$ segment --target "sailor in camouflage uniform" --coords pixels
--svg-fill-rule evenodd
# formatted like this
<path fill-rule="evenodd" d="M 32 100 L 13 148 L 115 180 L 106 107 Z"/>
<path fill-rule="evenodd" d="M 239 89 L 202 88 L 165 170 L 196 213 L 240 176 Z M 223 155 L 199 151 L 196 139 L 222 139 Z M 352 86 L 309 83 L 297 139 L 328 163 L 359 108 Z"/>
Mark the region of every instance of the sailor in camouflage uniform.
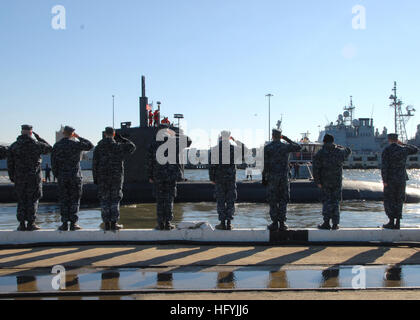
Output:
<path fill-rule="evenodd" d="M 17 141 L 10 146 L 8 154 L 8 171 L 10 180 L 15 184 L 15 188 L 18 201 L 17 206 L 17 219 L 20 223 L 18 231 L 33 231 L 41 229 L 35 223 L 39 201 L 42 196 L 42 180 L 41 155 L 45 155 L 51 153 L 52 147 L 48 143 L 32 131 L 32 126 L 28 125 L 22 125 L 22 134 L 17 139 Z M 31 137 L 34 135 L 36 140 Z"/>
<path fill-rule="evenodd" d="M 120 216 L 120 202 L 123 197 L 124 165 L 124 161 L 127 156 L 134 153 L 136 149 L 134 143 L 118 134 L 116 136 L 114 128 L 109 127 L 105 129 L 104 138 L 98 144 L 95 149 L 93 157 L 93 165 L 92 170 L 94 182 L 98 187 L 98 194 L 100 201 L 103 221 L 105 226 L 105 230 L 119 230 L 123 227 L 117 223 Z"/>
<path fill-rule="evenodd" d="M 63 131 L 64 138 L 54 145 L 51 158 L 52 170 L 54 175 L 58 180 L 58 185 L 61 217 L 63 225 L 59 227 L 59 231 L 68 231 L 69 227 L 68 224 L 70 221 L 70 230 L 73 231 L 82 229 L 77 224 L 81 197 L 82 195 L 82 177 L 80 165 L 81 157 L 83 151 L 89 151 L 94 147 L 91 142 L 77 135 L 74 128 L 66 126 Z"/>
<path fill-rule="evenodd" d="M 264 159 L 263 184 L 267 186 L 267 195 L 270 206 L 270 216 L 273 223 L 267 227 L 271 231 L 284 231 L 288 229 L 286 223 L 287 206 L 290 200 L 289 161 L 290 153 L 299 152 L 303 149 L 300 145 L 292 141 L 287 136 L 282 136 L 282 132 L 276 129 L 274 129 L 272 133 L 272 142 L 265 146 L 264 151 Z M 281 142 L 281 139 L 285 140 L 287 144 Z"/>
<path fill-rule="evenodd" d="M 161 126 L 158 136 L 162 137 L 164 141 L 155 141 L 150 145 L 148 153 L 148 170 L 149 182 L 154 184 L 154 192 L 157 204 L 157 225 L 156 230 L 173 230 L 175 227 L 171 222 L 174 216 L 173 211 L 173 206 L 177 193 L 177 182 L 183 181 L 183 168 L 179 160 L 179 156 L 183 149 L 190 146 L 192 142 L 188 137 L 184 136 L 181 137 L 166 126 Z M 174 148 L 169 147 L 163 154 L 159 153 L 160 147 L 164 145 L 173 146 Z M 180 137 L 186 141 L 186 146 L 180 146 Z M 175 154 L 169 154 L 169 151 L 173 152 Z"/>
<path fill-rule="evenodd" d="M 7 158 L 7 156 L 8 148 L 3 146 L 0 146 L 0 160 L 3 160 Z"/>
<path fill-rule="evenodd" d="M 215 185 L 215 196 L 217 203 L 217 208 L 220 224 L 216 226 L 216 229 L 221 230 L 232 230 L 231 222 L 234 218 L 235 208 L 235 202 L 237 198 L 236 171 L 236 165 L 243 163 L 244 152 L 248 152 L 243 143 L 231 137 L 231 133 L 228 131 L 223 131 L 219 140 L 219 144 L 211 149 L 211 155 L 212 157 L 209 172 L 210 181 Z M 236 146 L 230 145 L 230 140 L 236 142 Z"/>
<path fill-rule="evenodd" d="M 406 183 L 408 179 L 406 168 L 407 159 L 409 155 L 417 154 L 420 150 L 416 147 L 411 145 L 406 145 L 400 142 L 397 134 L 388 134 L 389 146 L 383 151 L 382 158 L 382 167 L 381 171 L 384 185 L 384 205 L 386 213 L 389 219 L 389 223 L 383 226 L 386 229 L 400 229 L 400 221 L 402 218 L 403 205 L 406 198 Z"/>
<path fill-rule="evenodd" d="M 334 144 L 334 137 L 328 134 L 324 138 L 324 147 L 315 155 L 313 163 L 313 174 L 315 182 L 321 190 L 323 208 L 322 212 L 324 220 L 324 223 L 317 227 L 322 230 L 338 230 L 340 221 L 340 202 L 342 199 L 342 185 L 343 165 L 352 152 L 349 148 L 345 148 Z M 332 221 L 333 226 L 330 225 L 330 221 Z"/>

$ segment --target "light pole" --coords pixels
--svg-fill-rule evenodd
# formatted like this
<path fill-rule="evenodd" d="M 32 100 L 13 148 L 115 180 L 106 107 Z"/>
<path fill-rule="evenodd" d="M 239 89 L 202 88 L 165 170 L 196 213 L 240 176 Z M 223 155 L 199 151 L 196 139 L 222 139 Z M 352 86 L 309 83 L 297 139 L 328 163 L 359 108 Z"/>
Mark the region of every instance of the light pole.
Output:
<path fill-rule="evenodd" d="M 184 119 L 184 115 L 182 114 L 175 114 L 174 117 L 176 119 L 178 119 L 178 128 L 180 128 L 180 119 Z"/>
<path fill-rule="evenodd" d="M 268 124 L 269 136 L 268 141 L 271 141 L 271 99 L 274 95 L 271 94 L 267 94 L 266 97 L 268 97 L 269 103 L 269 115 Z"/>
<path fill-rule="evenodd" d="M 115 108 L 115 95 L 112 95 L 113 103 L 112 111 L 113 115 L 112 113 L 113 123 L 113 127 L 115 130 L 115 112 L 114 114 Z"/>

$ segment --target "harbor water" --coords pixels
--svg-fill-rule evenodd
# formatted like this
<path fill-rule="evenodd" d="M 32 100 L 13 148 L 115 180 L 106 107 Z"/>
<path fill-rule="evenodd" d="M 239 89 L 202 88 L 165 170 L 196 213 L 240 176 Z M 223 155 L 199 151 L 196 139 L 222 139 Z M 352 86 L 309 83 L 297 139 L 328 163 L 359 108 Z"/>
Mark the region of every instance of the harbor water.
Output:
<path fill-rule="evenodd" d="M 341 226 L 347 228 L 361 228 L 368 227 L 377 228 L 387 221 L 382 202 L 347 201 L 342 203 L 341 212 Z M 138 204 L 121 207 L 121 222 L 125 228 L 134 229 L 148 229 L 156 227 L 156 210 L 154 204 Z M 235 228 L 265 228 L 270 221 L 268 204 L 253 204 L 241 203 L 236 205 L 236 215 L 233 223 Z M 174 205 L 175 223 L 186 221 L 207 221 L 213 225 L 218 224 L 216 203 L 178 203 Z M 321 221 L 321 204 L 290 204 L 288 212 L 288 225 L 292 228 L 315 228 Z M 38 213 L 37 222 L 43 229 L 56 229 L 60 224 L 59 206 L 55 203 L 41 204 Z M 79 216 L 79 224 L 85 229 L 97 229 L 102 226 L 100 208 L 82 207 Z M 11 230 L 17 228 L 16 215 L 16 204 L 2 204 L 0 208 L 0 230 Z M 345 170 L 343 179 L 360 181 L 381 182 L 380 170 Z M 404 219 L 401 226 L 411 228 L 420 227 L 420 204 L 406 204 L 404 210 Z M 208 180 L 208 170 L 186 170 L 185 177 L 191 181 L 203 181 Z M 409 170 L 410 180 L 407 185 L 416 188 L 420 187 L 420 170 Z M 0 172 L 0 183 L 8 183 L 7 172 Z M 238 170 L 238 181 L 246 180 L 245 170 Z M 84 171 L 84 182 L 91 182 L 91 175 L 90 171 Z M 260 180 L 261 176 L 254 176 L 253 179 Z"/>

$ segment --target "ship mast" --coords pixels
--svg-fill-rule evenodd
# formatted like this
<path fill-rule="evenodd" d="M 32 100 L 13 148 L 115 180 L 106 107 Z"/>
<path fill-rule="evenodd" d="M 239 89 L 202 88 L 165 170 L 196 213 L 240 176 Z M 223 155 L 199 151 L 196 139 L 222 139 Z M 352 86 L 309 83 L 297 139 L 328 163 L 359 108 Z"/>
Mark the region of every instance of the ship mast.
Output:
<path fill-rule="evenodd" d="M 344 108 L 345 114 L 344 112 L 344 117 L 346 122 L 349 121 L 349 124 L 352 125 L 353 123 L 353 119 L 355 107 L 353 104 L 352 96 L 350 96 L 350 102 L 349 106 L 345 106 Z"/>
<path fill-rule="evenodd" d="M 406 114 L 403 113 L 402 108 L 403 104 L 402 100 L 398 98 L 397 93 L 397 82 L 394 82 L 393 94 L 388 98 L 392 101 L 390 105 L 394 110 L 394 119 L 395 133 L 399 135 L 401 140 L 404 142 L 408 142 L 408 136 L 407 134 L 406 125 L 410 118 L 414 116 L 415 109 L 411 106 L 407 106 L 406 110 L 408 110 Z"/>

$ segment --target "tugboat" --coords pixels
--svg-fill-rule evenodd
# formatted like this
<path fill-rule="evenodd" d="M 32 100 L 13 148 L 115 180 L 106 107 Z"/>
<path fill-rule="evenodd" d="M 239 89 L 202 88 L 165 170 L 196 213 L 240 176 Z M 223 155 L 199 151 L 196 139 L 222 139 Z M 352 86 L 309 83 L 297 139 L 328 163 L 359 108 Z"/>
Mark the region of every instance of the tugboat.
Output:
<path fill-rule="evenodd" d="M 298 153 L 293 153 L 291 157 L 290 163 L 291 169 L 291 178 L 295 180 L 302 180 L 308 179 L 313 180 L 312 168 L 312 164 L 315 156 L 322 148 L 324 144 L 317 142 L 311 142 L 309 138 L 310 134 L 309 132 L 305 133 L 302 133 L 302 138 L 299 143 L 302 147 L 302 151 Z"/>

